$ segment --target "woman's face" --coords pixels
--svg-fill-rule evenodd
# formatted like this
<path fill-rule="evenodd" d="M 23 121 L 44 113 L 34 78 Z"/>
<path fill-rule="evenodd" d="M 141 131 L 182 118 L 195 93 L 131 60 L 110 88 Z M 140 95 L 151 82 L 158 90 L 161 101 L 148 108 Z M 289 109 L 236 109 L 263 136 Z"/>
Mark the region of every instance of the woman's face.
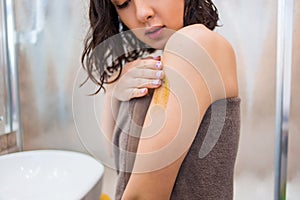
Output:
<path fill-rule="evenodd" d="M 113 3 L 121 20 L 129 29 L 133 31 L 136 36 L 142 41 L 147 44 L 156 49 L 163 49 L 167 41 L 171 34 L 183 27 L 184 7 L 184 0 L 112 0 L 112 4 Z"/>

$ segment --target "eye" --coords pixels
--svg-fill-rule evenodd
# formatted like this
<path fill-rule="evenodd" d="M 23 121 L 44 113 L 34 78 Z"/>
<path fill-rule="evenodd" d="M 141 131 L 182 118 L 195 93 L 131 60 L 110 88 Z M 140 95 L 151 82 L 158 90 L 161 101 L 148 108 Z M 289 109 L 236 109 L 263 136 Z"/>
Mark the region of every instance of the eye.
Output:
<path fill-rule="evenodd" d="M 126 0 L 123 4 L 117 5 L 115 6 L 119 9 L 123 9 L 127 7 L 131 0 Z"/>

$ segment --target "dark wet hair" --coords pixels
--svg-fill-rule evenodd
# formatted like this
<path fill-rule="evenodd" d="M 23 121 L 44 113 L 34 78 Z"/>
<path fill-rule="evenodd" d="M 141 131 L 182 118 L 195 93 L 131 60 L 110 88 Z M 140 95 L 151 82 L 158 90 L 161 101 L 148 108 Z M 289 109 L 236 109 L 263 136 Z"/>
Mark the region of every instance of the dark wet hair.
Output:
<path fill-rule="evenodd" d="M 132 61 L 140 57 L 146 53 L 151 53 L 156 50 L 148 46 L 136 38 L 134 34 L 129 31 L 127 27 L 123 23 L 119 21 L 118 15 L 113 4 L 112 4 L 111 0 L 90 0 L 89 12 L 90 28 L 85 41 L 85 44 L 81 59 L 83 67 L 87 72 L 88 76 L 84 83 L 89 79 L 96 83 L 99 87 L 95 94 L 99 92 L 101 89 L 105 89 L 104 84 L 113 82 L 118 79 L 122 71 L 122 67 L 124 63 Z M 184 26 L 186 26 L 199 23 L 204 25 L 208 28 L 212 30 L 216 27 L 219 18 L 217 9 L 211 0 L 185 0 L 184 15 Z M 109 82 L 108 80 L 116 71 L 118 74 L 115 79 Z M 124 34 L 119 34 L 121 32 Z M 126 47 L 124 52 L 125 45 Z"/>

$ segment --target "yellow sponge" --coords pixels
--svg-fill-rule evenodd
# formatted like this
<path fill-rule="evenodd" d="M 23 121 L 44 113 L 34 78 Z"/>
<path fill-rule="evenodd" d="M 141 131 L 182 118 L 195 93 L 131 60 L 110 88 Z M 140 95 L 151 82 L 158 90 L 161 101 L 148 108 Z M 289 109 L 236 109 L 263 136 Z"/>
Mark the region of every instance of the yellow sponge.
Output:
<path fill-rule="evenodd" d="M 103 193 L 103 195 L 102 193 L 99 199 L 100 200 L 111 200 L 111 198 L 107 195 Z"/>

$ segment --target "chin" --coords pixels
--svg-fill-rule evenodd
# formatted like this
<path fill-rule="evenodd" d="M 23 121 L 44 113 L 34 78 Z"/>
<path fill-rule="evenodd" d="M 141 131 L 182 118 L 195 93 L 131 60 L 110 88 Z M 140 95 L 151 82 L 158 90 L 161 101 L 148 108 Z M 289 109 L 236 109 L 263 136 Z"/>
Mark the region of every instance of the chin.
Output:
<path fill-rule="evenodd" d="M 144 40 L 143 42 L 150 46 L 152 48 L 159 50 L 163 50 L 169 38 L 168 36 L 167 38 L 163 38 L 159 40 Z"/>
<path fill-rule="evenodd" d="M 148 45 L 157 50 L 163 50 L 166 44 L 166 42 L 160 42 L 162 43 L 148 44 Z"/>

